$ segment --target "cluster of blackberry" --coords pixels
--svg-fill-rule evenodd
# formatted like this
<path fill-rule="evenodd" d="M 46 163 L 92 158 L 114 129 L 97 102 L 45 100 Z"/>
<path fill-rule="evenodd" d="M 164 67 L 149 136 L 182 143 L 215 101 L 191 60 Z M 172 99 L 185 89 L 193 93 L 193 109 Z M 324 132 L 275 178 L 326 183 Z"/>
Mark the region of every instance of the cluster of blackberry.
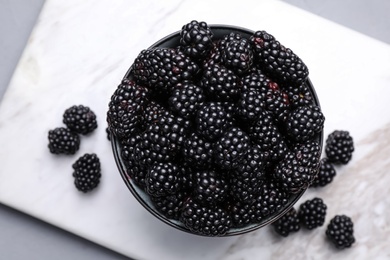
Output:
<path fill-rule="evenodd" d="M 282 45 L 271 35 L 264 31 L 258 31 L 249 36 L 232 32 L 216 39 L 208 23 L 193 21 L 182 27 L 180 34 L 180 45 L 169 48 L 157 47 L 141 51 L 132 65 L 130 74 L 121 82 L 111 98 L 107 115 L 109 130 L 120 144 L 122 160 L 126 166 L 128 176 L 149 195 L 156 208 L 168 218 L 180 220 L 186 227 L 196 233 L 209 236 L 223 236 L 230 228 L 244 226 L 250 223 L 259 223 L 282 209 L 291 196 L 309 187 L 316 177 L 320 164 L 320 150 L 319 139 L 325 119 L 310 90 L 307 80 L 309 71 L 306 66 L 296 54 Z"/>
<path fill-rule="evenodd" d="M 51 153 L 56 154 L 62 154 L 73 155 L 79 150 L 80 142 L 80 135 L 87 135 L 94 131 L 97 127 L 97 122 L 95 113 L 88 107 L 83 105 L 75 105 L 65 110 L 63 117 L 63 122 L 67 127 L 58 127 L 52 130 L 49 130 L 48 136 L 49 142 L 48 146 Z M 100 161 L 96 154 L 85 154 L 77 159 L 75 163 L 72 166 L 74 170 L 73 175 L 75 179 L 75 185 L 77 189 L 83 192 L 88 192 L 95 188 L 98 184 L 101 176 L 100 169 Z"/>

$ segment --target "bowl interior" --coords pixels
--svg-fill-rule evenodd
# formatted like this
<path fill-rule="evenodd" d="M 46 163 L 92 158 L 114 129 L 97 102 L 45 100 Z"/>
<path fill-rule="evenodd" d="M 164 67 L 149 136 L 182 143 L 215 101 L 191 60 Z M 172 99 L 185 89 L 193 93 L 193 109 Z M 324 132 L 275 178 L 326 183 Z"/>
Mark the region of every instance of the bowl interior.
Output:
<path fill-rule="evenodd" d="M 146 209 L 157 218 L 169 225 L 180 230 L 194 234 L 184 224 L 177 220 L 167 218 L 158 211 L 153 204 L 148 194 L 138 187 L 127 173 L 125 164 L 121 156 L 121 149 L 119 141 L 115 136 L 111 134 L 111 142 L 115 160 L 122 178 L 129 189 L 134 196 L 143 206 Z M 283 215 L 296 203 L 306 190 L 301 190 L 300 192 L 291 195 L 286 205 L 282 210 L 271 215 L 266 219 L 258 223 L 248 225 L 248 226 L 237 228 L 231 228 L 224 236 L 229 236 L 243 234 L 263 227 L 273 222 Z M 223 36 L 232 32 L 236 33 L 240 33 L 243 37 L 248 38 L 253 34 L 253 31 L 235 26 L 223 25 L 209 25 L 214 35 L 214 39 L 221 39 Z M 180 33 L 179 31 L 167 36 L 152 45 L 148 48 L 153 48 L 157 47 L 164 48 L 174 47 L 179 45 Z M 305 83 L 311 92 L 315 105 L 320 106 L 318 98 L 310 79 L 308 79 Z M 323 135 L 323 132 L 317 134 L 316 138 L 317 139 L 322 151 Z M 124 78 L 131 78 L 131 67 L 125 75 Z"/>

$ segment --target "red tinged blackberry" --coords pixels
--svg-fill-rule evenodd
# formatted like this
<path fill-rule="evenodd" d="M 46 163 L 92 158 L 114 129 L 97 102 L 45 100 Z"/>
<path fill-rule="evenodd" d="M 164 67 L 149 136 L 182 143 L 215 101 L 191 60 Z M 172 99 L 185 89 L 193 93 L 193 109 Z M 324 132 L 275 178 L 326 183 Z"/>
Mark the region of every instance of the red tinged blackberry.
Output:
<path fill-rule="evenodd" d="M 218 172 L 212 169 L 210 170 L 205 170 L 197 171 L 194 175 L 194 193 L 193 198 L 197 200 L 203 204 L 214 205 L 224 201 L 228 197 L 229 185 L 223 172 Z"/>
<path fill-rule="evenodd" d="M 262 185 L 260 193 L 256 197 L 255 201 L 251 206 L 253 214 L 252 222 L 257 223 L 261 222 L 269 216 L 280 210 L 287 204 L 288 200 L 288 195 L 276 182 L 271 179 L 267 179 Z"/>
<path fill-rule="evenodd" d="M 182 177 L 183 173 L 181 172 L 181 168 L 176 165 L 172 163 L 168 162 L 169 163 L 157 163 L 153 164 L 146 175 L 145 179 L 146 189 L 147 193 L 153 196 L 166 196 L 174 194 L 180 190 L 182 186 Z"/>
<path fill-rule="evenodd" d="M 151 196 L 151 199 L 154 205 L 158 211 L 166 217 L 170 219 L 172 219 L 179 220 L 181 212 L 184 202 L 188 196 L 186 191 L 182 191 L 180 190 L 174 194 L 166 196 L 161 196 L 157 197 L 155 196 Z"/>
<path fill-rule="evenodd" d="M 292 232 L 296 232 L 300 230 L 300 222 L 299 220 L 297 211 L 293 208 L 291 208 L 287 213 L 273 223 L 272 224 L 273 227 L 276 233 L 284 237 L 286 237 Z"/>
<path fill-rule="evenodd" d="M 276 180 L 281 186 L 284 189 L 290 193 L 296 193 L 300 191 L 309 187 L 316 177 L 318 173 L 320 157 L 320 147 L 317 142 L 312 141 L 308 141 L 308 142 L 295 146 L 292 150 L 288 152 L 284 158 L 277 164 L 274 170 L 273 175 Z"/>
<path fill-rule="evenodd" d="M 336 171 L 333 165 L 329 161 L 327 158 L 323 158 L 320 162 L 320 166 L 318 174 L 311 185 L 311 187 L 323 187 L 327 185 L 333 181 L 333 179 L 336 175 Z"/>
<path fill-rule="evenodd" d="M 120 139 L 126 138 L 128 136 L 141 131 L 141 125 L 142 127 L 144 109 L 149 102 L 148 96 L 150 91 L 146 88 L 137 84 L 131 80 L 124 79 L 113 94 L 109 103 L 109 109 L 107 113 L 107 121 L 111 132 Z"/>
<path fill-rule="evenodd" d="M 293 140 L 297 142 L 301 142 L 306 141 L 312 139 L 315 135 L 323 130 L 325 118 L 319 106 L 314 105 L 308 106 L 298 107 L 292 111 L 289 115 L 287 119 L 286 127 L 288 136 Z"/>
<path fill-rule="evenodd" d="M 353 243 L 355 243 L 354 231 L 353 224 L 351 218 L 345 215 L 335 215 L 337 216 L 333 217 L 327 227 L 326 231 L 326 235 L 329 240 L 339 249 L 343 249 L 351 247 Z"/>
<path fill-rule="evenodd" d="M 308 68 L 298 56 L 290 49 L 285 47 L 271 35 L 265 31 L 256 31 L 250 38 L 255 58 L 261 66 L 271 77 L 276 79 L 277 82 L 282 83 L 290 83 L 294 85 L 299 85 L 306 81 L 309 74 Z"/>
<path fill-rule="evenodd" d="M 195 116 L 198 110 L 205 100 L 205 96 L 202 88 L 196 85 L 191 83 L 186 82 L 184 83 L 180 83 L 176 86 L 174 91 L 169 99 L 169 104 L 171 109 L 179 116 L 187 119 L 192 118 Z"/>
<path fill-rule="evenodd" d="M 74 183 L 77 189 L 85 193 L 90 191 L 97 187 L 100 181 L 101 175 L 101 171 L 100 160 L 96 154 L 92 153 L 93 154 L 85 154 L 76 160 L 76 161 L 72 166 L 74 170 L 73 173 L 73 177 L 75 178 Z"/>
<path fill-rule="evenodd" d="M 201 137 L 196 133 L 192 133 L 185 139 L 182 150 L 183 159 L 187 162 L 192 166 L 196 168 L 205 169 L 209 168 L 212 163 L 213 159 L 213 149 L 212 144 Z"/>
<path fill-rule="evenodd" d="M 328 135 L 327 140 L 326 138 L 325 152 L 329 162 L 339 164 L 347 164 L 351 160 L 354 150 L 354 146 L 353 139 L 348 131 L 339 130 L 335 130 L 335 131 Z"/>
<path fill-rule="evenodd" d="M 205 69 L 202 77 L 200 82 L 203 89 L 207 95 L 208 98 L 217 101 L 236 101 L 238 98 L 240 93 L 241 83 L 240 78 L 234 74 L 231 70 L 219 64 L 215 64 Z"/>
<path fill-rule="evenodd" d="M 184 53 L 188 56 L 197 60 L 206 57 L 209 53 L 213 46 L 213 33 L 208 25 L 204 22 L 199 22 L 194 20 L 189 23 L 183 26 L 180 32 L 180 43 Z"/>
<path fill-rule="evenodd" d="M 298 214 L 300 221 L 301 224 L 306 228 L 310 230 L 314 229 L 323 225 L 325 220 L 327 207 L 324 203 L 322 199 L 318 198 L 313 198 L 312 200 L 308 200 L 301 204 L 299 208 Z"/>
<path fill-rule="evenodd" d="M 236 168 L 239 164 L 239 163 L 245 156 L 248 152 L 248 149 L 250 145 L 250 140 L 248 136 L 244 131 L 237 127 L 232 127 L 222 135 L 220 139 L 216 142 L 215 147 L 214 155 L 216 164 L 222 168 L 228 170 Z"/>
<path fill-rule="evenodd" d="M 250 147 L 248 152 L 238 164 L 235 170 L 230 173 L 230 193 L 232 197 L 239 201 L 245 202 L 249 202 L 253 201 L 257 194 L 259 194 L 260 190 L 265 179 L 265 163 L 262 151 L 258 146 L 254 145 Z"/>
<path fill-rule="evenodd" d="M 177 49 L 161 48 L 157 48 L 150 50 L 142 51 L 135 60 L 132 66 L 132 74 L 137 82 L 140 84 L 144 84 L 154 91 L 156 95 L 169 95 L 177 84 L 186 80 L 190 80 L 194 79 L 198 72 L 199 68 L 197 64 L 192 61 L 182 52 Z"/>
<path fill-rule="evenodd" d="M 220 137 L 225 131 L 228 124 L 228 119 L 226 111 L 222 105 L 215 102 L 209 102 L 200 107 L 197 113 L 196 122 L 196 129 L 199 134 L 204 138 L 210 141 L 213 141 Z"/>
<path fill-rule="evenodd" d="M 80 139 L 79 135 L 73 132 L 67 128 L 61 127 L 59 127 L 52 130 L 50 130 L 48 134 L 49 144 L 48 146 L 51 153 L 56 154 L 66 154 L 70 155 L 74 154 L 78 151 L 80 144 Z"/>
<path fill-rule="evenodd" d="M 233 40 L 227 43 L 226 46 L 222 52 L 222 63 L 227 67 L 233 70 L 238 75 L 243 75 L 248 72 L 251 67 L 253 63 L 253 54 L 250 42 L 246 38 L 242 38 L 238 40 Z"/>
<path fill-rule="evenodd" d="M 77 106 L 75 105 L 71 107 L 67 109 L 66 109 L 63 115 L 63 122 L 67 127 L 68 128 L 74 132 L 85 135 L 89 133 L 90 133 L 97 128 L 97 124 L 96 117 L 95 113 L 88 107 L 83 105 L 79 105 Z"/>
<path fill-rule="evenodd" d="M 205 206 L 190 197 L 184 204 L 182 212 L 180 219 L 185 226 L 193 232 L 199 234 L 207 236 L 221 236 L 225 235 L 232 225 L 231 217 L 229 213 L 220 206 Z"/>

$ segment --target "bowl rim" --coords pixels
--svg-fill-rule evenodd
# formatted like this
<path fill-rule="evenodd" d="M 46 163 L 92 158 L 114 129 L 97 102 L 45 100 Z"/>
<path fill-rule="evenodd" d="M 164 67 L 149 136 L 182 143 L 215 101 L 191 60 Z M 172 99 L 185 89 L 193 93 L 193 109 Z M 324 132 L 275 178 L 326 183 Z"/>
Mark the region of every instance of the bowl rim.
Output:
<path fill-rule="evenodd" d="M 127 187 L 136 199 L 147 211 L 160 220 L 168 225 L 177 229 L 191 234 L 208 237 L 212 237 L 206 235 L 193 232 L 189 229 L 181 222 L 177 220 L 167 218 L 155 208 L 148 194 L 135 184 L 127 173 L 126 167 L 121 156 L 121 146 L 118 139 L 111 132 L 111 144 L 116 164 L 121 176 Z M 258 223 L 253 223 L 243 227 L 230 228 L 225 234 L 217 237 L 224 237 L 244 234 L 261 228 L 267 226 L 281 217 L 291 209 L 302 196 L 306 192 L 307 188 L 305 188 L 296 193 L 290 195 L 288 202 L 283 209 L 270 215 L 268 218 Z M 254 31 L 239 26 L 219 24 L 210 24 L 209 26 L 214 35 L 224 35 L 231 32 L 238 32 L 248 37 L 254 33 Z M 172 42 L 179 43 L 180 30 L 167 35 L 150 46 L 148 49 L 159 47 L 172 47 Z M 309 77 L 308 77 L 305 83 L 307 86 L 313 98 L 313 103 L 321 108 L 317 94 Z M 324 131 L 323 130 L 313 139 L 318 140 L 320 147 L 320 152 L 322 152 Z M 132 70 L 131 65 L 122 79 L 128 79 Z"/>

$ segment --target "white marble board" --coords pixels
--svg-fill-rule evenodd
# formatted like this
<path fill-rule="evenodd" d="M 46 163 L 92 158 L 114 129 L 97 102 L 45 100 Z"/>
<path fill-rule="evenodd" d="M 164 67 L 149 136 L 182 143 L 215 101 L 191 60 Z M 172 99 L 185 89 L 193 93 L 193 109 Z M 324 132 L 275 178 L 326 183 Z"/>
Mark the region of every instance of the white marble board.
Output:
<path fill-rule="evenodd" d="M 206 2 L 174 0 L 128 1 L 121 0 L 109 1 L 61 1 L 47 0 L 6 93 L 0 104 L 0 202 L 128 256 L 138 259 L 321 259 L 390 259 L 390 253 L 390 175 L 387 171 L 390 165 L 390 103 L 390 46 L 276 0 L 223 2 L 212 0 Z M 333 184 L 323 189 L 309 190 L 298 203 L 316 196 L 323 198 L 328 206 L 326 224 L 336 214 L 348 214 L 354 219 L 357 242 L 351 249 L 339 252 L 327 243 L 324 236 L 325 226 L 313 231 L 301 231 L 286 239 L 276 236 L 269 227 L 241 236 L 225 238 L 204 238 L 178 231 L 155 219 L 137 203 L 125 186 L 117 170 L 105 132 L 105 116 L 109 98 L 138 53 L 162 37 L 176 31 L 192 19 L 215 24 L 231 24 L 255 30 L 266 29 L 285 45 L 292 49 L 303 59 L 310 69 L 310 77 L 316 89 L 326 118 L 325 136 L 335 129 L 349 130 L 355 139 L 356 150 L 352 161 L 346 166 L 337 168 L 338 174 Z M 58 156 L 50 154 L 47 145 L 47 131 L 61 125 L 63 110 L 75 104 L 89 105 L 98 115 L 99 128 L 90 136 L 82 137 L 80 150 L 73 156 Z M 87 152 L 96 152 L 101 159 L 103 176 L 99 187 L 90 194 L 78 193 L 73 184 L 71 164 L 81 155 Z"/>

